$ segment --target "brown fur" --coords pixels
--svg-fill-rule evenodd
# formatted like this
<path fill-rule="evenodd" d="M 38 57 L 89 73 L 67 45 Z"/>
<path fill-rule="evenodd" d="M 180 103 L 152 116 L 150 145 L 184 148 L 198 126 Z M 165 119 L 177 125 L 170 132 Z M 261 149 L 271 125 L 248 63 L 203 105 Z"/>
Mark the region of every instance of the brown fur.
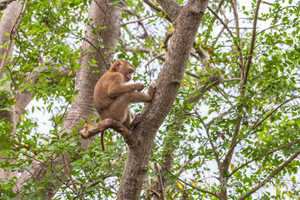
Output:
<path fill-rule="evenodd" d="M 96 84 L 94 91 L 94 102 L 96 109 L 101 117 L 102 120 L 110 119 L 118 121 L 127 127 L 131 124 L 132 118 L 130 113 L 128 107 L 130 103 L 147 102 L 151 102 L 154 91 L 153 89 L 150 89 L 148 94 L 145 94 L 139 91 L 144 90 L 144 85 L 141 83 L 129 83 L 134 70 L 130 64 L 127 61 L 119 60 L 112 64 L 109 70 L 103 74 Z M 83 137 L 89 137 L 92 135 L 83 135 Z"/>

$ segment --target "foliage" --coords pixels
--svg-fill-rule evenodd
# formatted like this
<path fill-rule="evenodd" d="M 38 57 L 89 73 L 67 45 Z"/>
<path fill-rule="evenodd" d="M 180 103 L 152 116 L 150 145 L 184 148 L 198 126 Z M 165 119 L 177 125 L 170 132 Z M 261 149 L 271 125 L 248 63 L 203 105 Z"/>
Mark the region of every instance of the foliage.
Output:
<path fill-rule="evenodd" d="M 167 155 L 171 154 L 173 159 L 172 168 L 163 174 L 167 178 L 166 199 L 178 199 L 182 197 L 189 199 L 218 199 L 205 191 L 219 192 L 221 187 L 218 162 L 224 159 L 231 147 L 239 119 L 240 127 L 235 150 L 227 172 L 223 175 L 227 180 L 227 189 L 230 199 L 236 199 L 246 193 L 258 183 L 266 178 L 279 166 L 300 149 L 299 69 L 300 65 L 300 11 L 299 2 L 291 0 L 277 0 L 270 3 L 262 3 L 259 16 L 255 49 L 244 95 L 241 91 L 239 53 L 236 44 L 240 45 L 244 60 L 248 59 L 251 43 L 254 10 L 257 0 L 239 6 L 241 37 L 237 38 L 234 27 L 234 20 L 228 22 L 229 30 L 233 33 L 234 39 L 212 13 L 207 11 L 196 39 L 196 44 L 186 68 L 187 72 L 172 110 L 163 124 L 155 141 L 151 163 L 148 168 L 148 177 L 144 188 L 143 199 L 152 192 L 148 190 L 159 175 L 154 165 L 162 166 Z M 6 122 L 0 121 L 0 155 L 14 160 L 14 162 L 1 162 L 0 168 L 13 171 L 29 170 L 34 163 L 42 163 L 50 168 L 55 157 L 65 152 L 71 153 L 71 166 L 61 166 L 63 173 L 69 173 L 69 180 L 62 180 L 63 184 L 54 199 L 114 199 L 126 158 L 126 147 L 120 136 L 111 132 L 105 136 L 106 152 L 101 151 L 99 139 L 95 140 L 86 152 L 81 150 L 78 133 L 74 132 L 70 135 L 66 135 L 62 125 L 65 114 L 76 94 L 74 85 L 75 75 L 79 68 L 80 45 L 84 38 L 82 28 L 87 22 L 87 12 L 89 1 L 67 0 L 36 0 L 27 2 L 26 9 L 16 35 L 16 45 L 12 61 L 8 66 L 13 93 L 27 91 L 31 92 L 36 101 L 21 118 L 14 139 L 9 139 L 9 126 Z M 172 26 L 162 14 L 154 11 L 142 1 L 125 0 L 127 10 L 122 13 L 122 35 L 114 57 L 129 60 L 138 69 L 134 79 L 143 82 L 147 85 L 156 78 L 163 63 L 166 51 L 165 38 L 172 30 Z M 262 188 L 249 197 L 249 199 L 296 199 L 300 197 L 299 159 L 295 159 L 281 171 L 270 178 Z M 21 194 L 24 199 L 34 198 L 35 193 L 43 193 L 43 186 L 51 183 L 51 177 L 60 175 L 50 173 L 45 178 L 27 183 Z M 0 183 L 0 199 L 10 199 L 15 195 L 12 191 L 15 179 Z M 39 109 L 50 114 L 50 125 L 42 126 L 40 121 L 33 119 Z M 221 19 L 233 19 L 232 7 L 229 0 L 224 2 Z M 199 46 L 210 53 L 209 64 L 203 62 L 198 52 Z M 9 98 L 0 98 L 1 107 L 9 108 L 15 102 Z M 28 81 L 28 75 L 39 72 L 39 76 L 35 82 Z M 211 2 L 210 8 L 217 10 L 218 2 Z M 141 105 L 131 107 L 136 112 L 141 111 Z M 213 85 L 211 77 L 217 77 L 218 83 Z"/>

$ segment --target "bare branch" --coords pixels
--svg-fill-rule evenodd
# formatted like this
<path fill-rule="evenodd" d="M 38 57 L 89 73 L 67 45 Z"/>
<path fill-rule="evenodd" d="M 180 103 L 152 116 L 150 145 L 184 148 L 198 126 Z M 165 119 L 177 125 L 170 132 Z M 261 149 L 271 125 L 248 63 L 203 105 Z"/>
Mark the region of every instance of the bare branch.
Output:
<path fill-rule="evenodd" d="M 83 138 L 84 137 L 86 139 L 91 137 L 99 133 L 104 134 L 104 131 L 107 129 L 111 128 L 122 135 L 126 143 L 130 146 L 132 146 L 136 144 L 136 139 L 132 137 L 130 130 L 128 128 L 118 121 L 111 119 L 104 119 L 98 123 L 96 127 L 91 127 L 88 125 L 87 125 L 80 131 Z"/>

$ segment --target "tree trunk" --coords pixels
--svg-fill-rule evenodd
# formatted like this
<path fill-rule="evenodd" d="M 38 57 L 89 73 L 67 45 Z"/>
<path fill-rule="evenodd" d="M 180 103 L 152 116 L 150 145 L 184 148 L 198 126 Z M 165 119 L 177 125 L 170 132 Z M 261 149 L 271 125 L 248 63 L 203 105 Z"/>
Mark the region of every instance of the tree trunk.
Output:
<path fill-rule="evenodd" d="M 137 146 L 130 146 L 128 157 L 118 193 L 118 200 L 135 200 L 139 198 L 147 168 L 151 152 L 154 139 L 158 129 L 169 112 L 176 97 L 178 88 L 183 77 L 185 63 L 188 59 L 200 22 L 202 16 L 207 6 L 208 0 L 190 0 L 181 10 L 176 20 L 175 24 L 176 24 L 174 33 L 170 41 L 166 57 L 166 61 L 159 75 L 156 87 L 156 94 L 152 104 L 147 108 L 143 115 L 143 119 L 139 125 L 131 132 L 137 140 Z"/>

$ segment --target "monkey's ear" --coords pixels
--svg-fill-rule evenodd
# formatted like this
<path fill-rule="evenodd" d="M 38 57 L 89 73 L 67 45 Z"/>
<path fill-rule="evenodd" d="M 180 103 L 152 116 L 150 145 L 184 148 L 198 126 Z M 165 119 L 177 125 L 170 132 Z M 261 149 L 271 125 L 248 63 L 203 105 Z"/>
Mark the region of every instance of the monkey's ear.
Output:
<path fill-rule="evenodd" d="M 116 61 L 111 65 L 110 70 L 110 71 L 115 72 L 119 71 L 120 67 L 122 63 L 119 59 L 118 61 Z"/>

